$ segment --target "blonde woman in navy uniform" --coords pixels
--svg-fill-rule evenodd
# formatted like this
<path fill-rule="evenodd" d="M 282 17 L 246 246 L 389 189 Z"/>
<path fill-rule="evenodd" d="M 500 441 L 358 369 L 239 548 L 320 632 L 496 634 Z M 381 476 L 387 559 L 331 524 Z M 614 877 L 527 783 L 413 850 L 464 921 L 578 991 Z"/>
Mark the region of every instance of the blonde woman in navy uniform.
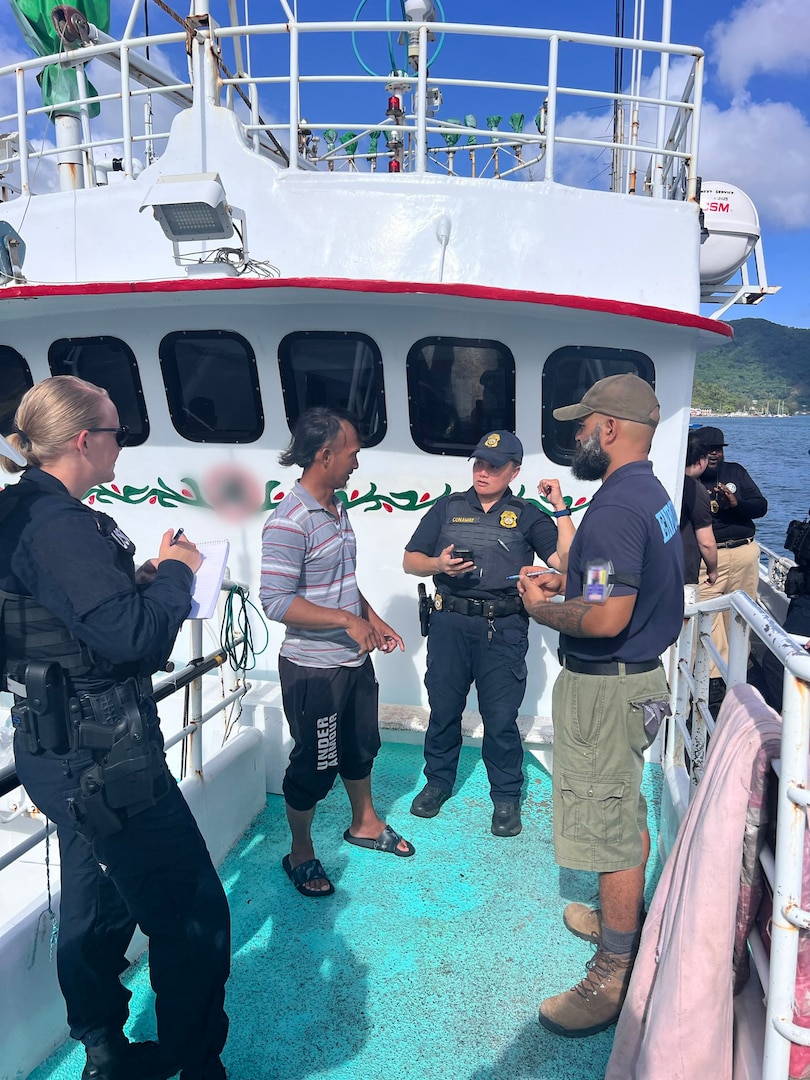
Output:
<path fill-rule="evenodd" d="M 0 457 L 5 472 L 23 472 L 20 481 L 0 491 L 0 678 L 14 694 L 15 758 L 18 777 L 35 803 L 56 826 L 61 851 L 61 891 L 57 970 L 71 1035 L 87 1048 L 82 1080 L 163 1080 L 181 1071 L 181 1080 L 220 1080 L 226 1076 L 219 1056 L 228 1032 L 223 996 L 229 971 L 229 913 L 226 897 L 192 814 L 166 766 L 150 676 L 164 664 L 189 609 L 192 580 L 201 558 L 194 544 L 164 533 L 158 557 L 134 571 L 134 546 L 112 519 L 79 501 L 90 488 L 113 480 L 116 461 L 127 434 L 106 391 L 73 376 L 56 376 L 33 387 L 22 397 L 8 443 L 28 464 Z M 125 954 L 136 925 L 148 936 L 151 983 L 155 991 L 159 1042 L 130 1043 L 123 1034 L 130 994 L 118 978 L 128 965 Z"/>

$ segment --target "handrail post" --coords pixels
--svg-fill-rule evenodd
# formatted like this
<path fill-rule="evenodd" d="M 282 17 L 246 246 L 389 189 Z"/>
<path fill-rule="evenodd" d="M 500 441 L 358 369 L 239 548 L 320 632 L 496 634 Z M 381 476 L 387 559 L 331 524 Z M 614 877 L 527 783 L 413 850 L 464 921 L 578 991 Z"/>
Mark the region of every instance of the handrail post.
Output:
<path fill-rule="evenodd" d="M 29 194 L 30 186 L 27 131 L 27 120 L 24 75 L 23 69 L 17 67 L 16 74 L 17 98 L 17 114 L 19 145 L 20 165 L 21 195 Z"/>
<path fill-rule="evenodd" d="M 122 44 L 121 51 L 121 95 L 122 117 L 122 132 L 124 163 L 124 174 L 132 179 L 133 171 L 132 131 L 130 107 L 131 103 L 129 82 L 130 82 L 129 48 L 126 44 Z"/>
<path fill-rule="evenodd" d="M 299 170 L 299 125 L 300 121 L 299 80 L 300 73 L 299 64 L 299 33 L 297 24 L 294 19 L 289 21 L 288 26 L 290 37 L 290 72 L 289 105 L 290 118 L 289 123 L 289 145 L 288 152 L 289 160 L 288 169 L 293 170 Z"/>
<path fill-rule="evenodd" d="M 549 54 L 548 91 L 546 121 L 546 152 L 544 160 L 544 179 L 554 181 L 554 167 L 556 128 L 557 87 L 559 48 L 559 38 L 556 34 L 549 37 Z"/>
<path fill-rule="evenodd" d="M 427 39 L 428 29 L 426 24 L 422 24 L 418 30 L 418 61 L 416 107 L 416 173 L 424 173 L 427 169 L 427 141 L 426 122 L 427 100 Z"/>
<path fill-rule="evenodd" d="M 260 134 L 258 130 L 258 126 L 260 121 L 258 89 L 255 83 L 251 81 L 248 86 L 248 90 L 250 103 L 250 121 L 251 125 L 254 129 L 251 133 L 251 142 L 254 153 L 258 154 L 260 151 Z"/>
<path fill-rule="evenodd" d="M 197 727 L 189 738 L 191 766 L 194 774 L 202 779 L 203 774 L 202 755 L 202 728 L 200 721 L 202 714 L 202 674 L 189 685 L 189 699 L 190 721 Z M 191 628 L 191 642 L 192 660 L 203 659 L 203 620 L 193 618 L 190 622 Z"/>
<path fill-rule="evenodd" d="M 697 196 L 697 166 L 702 104 L 705 57 L 701 55 L 695 59 L 695 72 L 691 120 L 691 133 L 689 151 L 690 155 L 688 163 L 687 176 L 687 200 L 694 201 Z"/>
<path fill-rule="evenodd" d="M 810 721 L 807 688 L 800 690 L 795 678 L 785 669 L 780 776 L 778 785 L 775 860 L 776 868 L 771 929 L 770 974 L 767 1005 L 763 1069 L 764 1076 L 787 1076 L 791 1043 L 776 1030 L 775 1022 L 792 1023 L 799 938 L 799 930 L 785 918 L 785 908 L 801 905 L 802 893 L 804 834 L 806 826 L 806 810 L 790 798 L 789 787 L 806 788 L 808 779 L 808 752 L 810 748 Z"/>
<path fill-rule="evenodd" d="M 729 611 L 728 659 L 727 687 L 746 682 L 749 651 L 750 629 L 746 620 L 731 603 Z"/>

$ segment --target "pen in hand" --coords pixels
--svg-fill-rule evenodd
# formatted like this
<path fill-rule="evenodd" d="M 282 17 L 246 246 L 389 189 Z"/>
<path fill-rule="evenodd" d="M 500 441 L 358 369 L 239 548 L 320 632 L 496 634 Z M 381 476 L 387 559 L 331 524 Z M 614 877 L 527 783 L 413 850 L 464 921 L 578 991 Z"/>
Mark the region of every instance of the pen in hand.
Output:
<path fill-rule="evenodd" d="M 531 577 L 541 576 L 547 574 L 558 574 L 561 572 L 552 568 L 548 568 L 540 570 L 534 571 L 527 574 L 524 576 Z M 506 580 L 518 580 L 521 575 L 517 574 L 507 576 Z"/>
<path fill-rule="evenodd" d="M 184 530 L 181 526 L 174 534 L 170 541 L 170 546 L 174 546 L 177 542 L 184 534 Z"/>

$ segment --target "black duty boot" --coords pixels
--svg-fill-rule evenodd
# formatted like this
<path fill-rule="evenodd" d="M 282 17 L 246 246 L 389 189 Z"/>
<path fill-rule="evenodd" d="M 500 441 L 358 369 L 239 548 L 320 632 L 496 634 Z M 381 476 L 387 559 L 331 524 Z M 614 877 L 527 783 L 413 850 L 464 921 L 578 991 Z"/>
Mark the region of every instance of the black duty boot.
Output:
<path fill-rule="evenodd" d="M 86 1049 L 87 1060 L 81 1076 L 81 1080 L 167 1080 L 177 1074 L 177 1067 L 166 1062 L 157 1043 L 152 1041 L 130 1043 L 121 1032 Z"/>
<path fill-rule="evenodd" d="M 442 806 L 451 796 L 452 792 L 437 787 L 428 783 L 413 801 L 410 810 L 412 815 L 424 818 L 433 818 L 438 814 Z"/>
<path fill-rule="evenodd" d="M 520 806 L 519 802 L 495 802 L 492 816 L 491 831 L 493 835 L 498 836 L 509 837 L 518 835 L 522 829 Z"/>

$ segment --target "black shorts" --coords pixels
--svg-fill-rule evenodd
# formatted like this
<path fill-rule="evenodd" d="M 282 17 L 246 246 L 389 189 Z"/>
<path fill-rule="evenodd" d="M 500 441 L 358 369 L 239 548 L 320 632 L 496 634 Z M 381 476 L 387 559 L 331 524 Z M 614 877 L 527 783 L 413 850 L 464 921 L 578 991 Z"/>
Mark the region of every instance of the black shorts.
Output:
<path fill-rule="evenodd" d="M 370 775 L 373 763 L 381 745 L 378 724 L 378 686 L 370 657 L 359 667 L 310 668 L 279 657 L 279 673 L 284 709 L 294 742 L 294 746 L 283 782 L 283 793 L 289 806 L 298 811 L 308 811 L 329 792 L 338 774 L 346 780 L 360 780 Z"/>

